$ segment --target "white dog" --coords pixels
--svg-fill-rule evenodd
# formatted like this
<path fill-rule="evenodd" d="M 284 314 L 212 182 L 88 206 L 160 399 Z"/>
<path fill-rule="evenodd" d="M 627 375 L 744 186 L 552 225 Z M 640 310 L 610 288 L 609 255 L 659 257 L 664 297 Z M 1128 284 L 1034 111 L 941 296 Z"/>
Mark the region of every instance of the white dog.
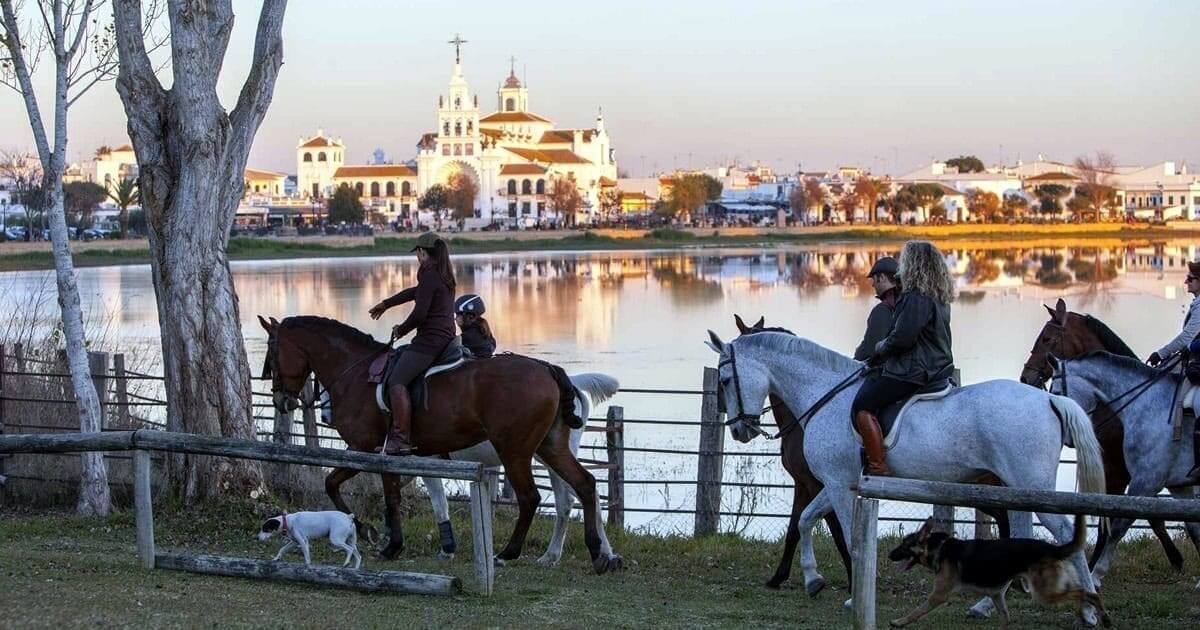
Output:
<path fill-rule="evenodd" d="M 300 512 L 280 515 L 269 519 L 262 524 L 257 538 L 261 541 L 267 540 L 277 533 L 287 537 L 287 541 L 272 560 L 277 561 L 294 546 L 300 546 L 306 566 L 311 564 L 309 540 L 328 536 L 332 546 L 347 552 L 347 557 L 342 566 L 347 566 L 353 558 L 355 570 L 361 566 L 362 558 L 357 548 L 357 534 L 353 515 L 337 511 L 321 511 L 319 512 Z"/>

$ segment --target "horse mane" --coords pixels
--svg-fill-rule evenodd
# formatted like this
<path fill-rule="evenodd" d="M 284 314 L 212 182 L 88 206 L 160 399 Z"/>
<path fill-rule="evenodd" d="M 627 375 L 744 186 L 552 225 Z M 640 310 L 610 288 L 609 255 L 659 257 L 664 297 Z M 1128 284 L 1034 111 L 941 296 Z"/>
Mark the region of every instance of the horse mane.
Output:
<path fill-rule="evenodd" d="M 756 334 L 764 332 L 770 332 L 783 333 L 794 337 L 797 336 L 794 332 L 787 328 L 775 326 L 777 327 L 772 327 L 752 328 L 743 333 L 743 336 Z"/>
<path fill-rule="evenodd" d="M 280 327 L 307 330 L 322 335 L 336 334 L 352 342 L 361 344 L 375 349 L 384 345 L 369 334 L 337 320 L 318 316 L 292 316 L 282 320 Z"/>
<path fill-rule="evenodd" d="M 853 359 L 810 340 L 795 335 L 789 332 L 778 332 L 764 329 L 764 331 L 742 336 L 738 338 L 742 343 L 766 350 L 773 350 L 787 354 L 798 354 L 810 359 L 824 367 L 837 372 L 842 372 L 858 368 L 860 364 Z"/>
<path fill-rule="evenodd" d="M 1090 315 L 1082 315 L 1085 326 L 1100 340 L 1106 351 L 1112 354 L 1133 359 L 1139 359 L 1135 352 L 1114 332 L 1108 326 L 1098 319 Z"/>
<path fill-rule="evenodd" d="M 1136 357 L 1129 357 L 1110 352 L 1106 350 L 1094 350 L 1071 359 L 1072 362 L 1079 361 L 1089 361 L 1100 360 L 1109 362 L 1120 368 L 1131 370 L 1143 375 L 1149 375 L 1157 370 L 1149 366 Z"/>

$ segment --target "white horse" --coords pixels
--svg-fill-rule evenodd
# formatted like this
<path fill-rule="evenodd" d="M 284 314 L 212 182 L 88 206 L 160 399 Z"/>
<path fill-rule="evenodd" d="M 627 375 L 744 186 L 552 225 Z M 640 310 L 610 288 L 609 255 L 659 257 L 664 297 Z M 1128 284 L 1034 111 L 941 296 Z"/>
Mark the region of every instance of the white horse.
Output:
<path fill-rule="evenodd" d="M 537 561 L 544 566 L 556 566 L 561 557 L 575 495 L 569 485 L 550 469 L 549 474 L 555 497 L 556 515 L 554 531 L 546 551 Z M 577 391 L 575 411 L 578 416 L 586 421 L 595 407 L 615 395 L 620 387 L 617 378 L 601 373 L 581 373 L 568 376 Z M 438 522 L 441 547 L 437 556 L 444 559 L 452 558 L 456 550 L 456 542 L 449 514 L 449 506 L 442 479 L 437 477 L 421 477 L 430 499 L 434 514 Z M 489 440 L 469 448 L 449 453 L 449 459 L 463 461 L 478 462 L 490 467 L 498 467 L 502 464 L 496 451 Z M 605 533 L 599 506 L 600 497 L 597 492 L 597 529 L 600 537 L 602 554 L 612 555 L 612 549 Z M 570 432 L 570 447 L 573 455 L 577 455 L 584 430 L 580 428 Z M 332 424 L 330 415 L 324 415 L 325 424 Z M 325 414 L 329 414 L 330 407 L 326 404 L 323 408 Z"/>
<path fill-rule="evenodd" d="M 1062 445 L 1074 445 L 1079 455 L 1078 479 L 1082 492 L 1104 492 L 1104 477 L 1099 448 L 1088 417 L 1075 401 L 1009 380 L 996 380 L 960 388 L 939 400 L 916 403 L 893 430 L 899 432 L 887 456 L 889 468 L 899 477 L 950 482 L 969 482 L 990 471 L 1009 487 L 1054 490 Z M 850 531 L 854 498 L 851 486 L 859 480 L 862 466 L 850 419 L 850 406 L 862 380 L 853 381 L 817 410 L 811 410 L 825 395 L 862 368 L 860 363 L 806 339 L 770 332 L 740 337 L 726 344 L 711 330 L 709 346 L 720 355 L 719 376 L 733 437 L 744 443 L 761 433 L 759 421 L 767 396 L 773 394 L 785 402 L 797 418 L 810 417 L 805 427 L 805 457 L 812 472 L 825 486 L 800 516 L 801 562 L 808 592 L 819 591 L 825 580 L 818 572 L 812 542 L 812 529 L 831 508 L 840 520 L 846 542 L 853 544 Z M 1038 512 L 1038 518 L 1060 544 L 1073 537 L 1071 520 L 1062 515 Z M 1032 537 L 1032 516 L 1028 513 L 1009 512 L 1013 537 Z M 1088 590 L 1094 592 L 1083 552 L 1072 559 Z M 989 616 L 994 605 L 986 599 L 971 609 L 974 615 Z M 1096 614 L 1090 607 L 1084 611 L 1086 623 L 1094 626 Z"/>
<path fill-rule="evenodd" d="M 1182 434 L 1186 438 L 1176 441 L 1172 439 L 1172 415 L 1176 389 L 1183 377 L 1179 374 L 1152 368 L 1137 360 L 1100 351 L 1067 360 L 1048 357 L 1054 370 L 1050 391 L 1068 396 L 1088 410 L 1103 407 L 1118 413 L 1111 421 L 1120 422 L 1124 429 L 1123 451 L 1130 478 L 1127 494 L 1133 496 L 1156 496 L 1165 486 L 1174 496 L 1193 498 L 1196 481 L 1188 478 L 1187 473 L 1194 463 L 1191 437 L 1195 421 L 1189 416 L 1184 416 Z M 1109 520 L 1110 536 L 1092 570 L 1093 581 L 1099 585 L 1110 567 L 1120 541 L 1133 523 L 1133 519 L 1113 518 Z M 1186 530 L 1194 545 L 1200 542 L 1200 523 L 1185 523 Z"/>

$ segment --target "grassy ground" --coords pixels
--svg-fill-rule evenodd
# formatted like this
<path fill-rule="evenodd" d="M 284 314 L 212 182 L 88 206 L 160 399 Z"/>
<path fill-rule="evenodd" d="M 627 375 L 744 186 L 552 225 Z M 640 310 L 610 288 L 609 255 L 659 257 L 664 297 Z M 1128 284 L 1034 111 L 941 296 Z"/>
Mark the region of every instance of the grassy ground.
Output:
<path fill-rule="evenodd" d="M 686 247 L 761 246 L 834 242 L 899 242 L 912 238 L 929 238 L 940 243 L 958 242 L 1027 244 L 1048 239 L 1094 240 L 1117 241 L 1182 238 L 1195 233 L 1179 229 L 1152 229 L 1115 224 L 1075 225 L 1049 225 L 1033 231 L 1029 225 L 894 226 L 830 227 L 791 228 L 784 230 L 736 228 L 718 230 L 692 229 L 684 230 L 664 229 L 647 232 L 640 230 L 618 230 L 500 233 L 492 232 L 457 235 L 451 238 L 451 251 L 464 254 L 501 252 L 668 249 Z M 228 258 L 238 260 L 381 256 L 407 254 L 415 242 L 413 238 L 383 235 L 376 238 L 233 238 L 228 247 Z M 149 263 L 149 252 L 143 241 L 73 243 L 74 258 L 76 266 L 100 266 Z M 0 271 L 52 269 L 53 261 L 48 243 L 31 244 L 15 243 L 10 248 L 0 247 Z"/>
<path fill-rule="evenodd" d="M 124 513 L 105 519 L 85 519 L 58 514 L 0 512 L 0 626 L 53 628 L 104 625 L 170 627 L 224 626 L 321 627 L 653 627 L 848 627 L 850 617 L 840 606 L 847 595 L 845 577 L 826 538 L 819 539 L 818 558 L 831 587 L 814 600 L 805 595 L 801 583 L 793 582 L 776 592 L 761 586 L 772 573 L 781 545 L 723 536 L 701 540 L 628 534 L 612 535 L 613 546 L 626 558 L 627 571 L 600 576 L 590 574 L 578 524 L 573 525 L 562 565 L 547 569 L 535 564 L 550 534 L 549 520 L 538 519 L 521 560 L 498 570 L 496 595 L 486 599 L 469 593 L 453 598 L 362 594 L 338 589 L 137 569 L 132 514 Z M 1200 624 L 1200 603 L 1193 588 L 1200 564 L 1190 551 L 1184 575 L 1171 572 L 1158 548 L 1150 540 L 1127 543 L 1103 593 L 1117 628 L 1191 628 Z M 269 559 L 281 543 L 258 543 L 252 537 L 261 518 L 248 509 L 159 514 L 155 535 L 161 548 Z M 363 567 L 447 573 L 460 576 L 471 587 L 469 527 L 461 513 L 455 515 L 461 553 L 450 562 L 435 561 L 436 531 L 430 519 L 419 516 L 407 522 L 408 549 L 400 560 L 386 563 L 369 556 Z M 883 622 L 907 612 L 924 597 L 930 576 L 917 570 L 903 574 L 882 560 L 878 607 Z M 1028 597 L 1018 593 L 1010 598 L 1015 628 L 1070 628 L 1074 620 L 1069 611 L 1033 607 Z M 917 627 L 998 627 L 998 621 L 967 622 L 963 614 L 971 599 L 962 595 Z M 341 558 L 325 545 L 315 545 L 314 562 L 340 563 Z M 503 512 L 496 523 L 498 545 L 508 537 L 511 521 Z"/>

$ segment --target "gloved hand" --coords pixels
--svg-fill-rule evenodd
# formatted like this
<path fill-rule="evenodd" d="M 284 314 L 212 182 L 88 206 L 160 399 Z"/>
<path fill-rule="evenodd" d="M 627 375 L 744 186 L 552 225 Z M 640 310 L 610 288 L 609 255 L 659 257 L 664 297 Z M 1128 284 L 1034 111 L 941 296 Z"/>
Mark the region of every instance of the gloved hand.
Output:
<path fill-rule="evenodd" d="M 374 320 L 378 320 L 384 313 L 389 307 L 385 303 L 381 302 L 371 308 L 369 311 L 370 318 Z"/>
<path fill-rule="evenodd" d="M 397 340 L 401 338 L 406 334 L 400 325 L 395 325 L 392 330 L 391 337 L 391 341 Z"/>
<path fill-rule="evenodd" d="M 1158 353 L 1154 351 L 1148 358 L 1146 362 L 1149 365 L 1153 367 L 1158 366 L 1162 361 L 1162 359 Z"/>

